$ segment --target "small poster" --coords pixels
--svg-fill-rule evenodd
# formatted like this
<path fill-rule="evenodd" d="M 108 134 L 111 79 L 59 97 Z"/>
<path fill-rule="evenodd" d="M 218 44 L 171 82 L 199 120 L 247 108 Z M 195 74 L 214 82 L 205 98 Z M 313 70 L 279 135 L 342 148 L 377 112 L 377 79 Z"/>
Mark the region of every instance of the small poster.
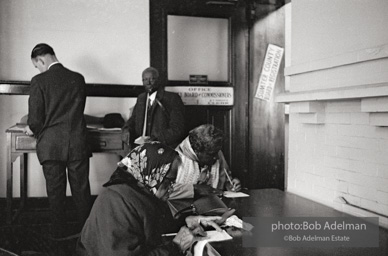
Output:
<path fill-rule="evenodd" d="M 282 58 L 284 49 L 275 45 L 269 44 L 267 50 L 263 66 L 258 85 L 257 91 L 254 97 L 267 101 L 269 101 L 273 91 L 278 73 Z"/>
<path fill-rule="evenodd" d="M 234 92 L 232 87 L 221 87 L 199 86 L 170 86 L 165 88 L 167 92 L 168 91 L 178 93 L 182 99 L 183 103 L 186 105 L 203 105 L 224 106 L 233 106 Z"/>

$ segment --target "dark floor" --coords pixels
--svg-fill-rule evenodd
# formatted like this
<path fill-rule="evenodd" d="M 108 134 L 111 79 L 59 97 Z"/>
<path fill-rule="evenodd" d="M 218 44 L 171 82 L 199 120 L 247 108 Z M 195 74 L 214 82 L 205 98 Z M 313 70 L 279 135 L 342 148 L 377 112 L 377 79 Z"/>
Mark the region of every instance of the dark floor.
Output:
<path fill-rule="evenodd" d="M 54 241 L 50 238 L 50 225 L 48 205 L 47 199 L 28 198 L 25 209 L 12 225 L 7 225 L 5 219 L 5 199 L 0 199 L 0 247 L 15 254 L 25 256 L 29 255 L 38 256 L 73 256 L 77 239 L 60 242 Z M 270 190 L 257 190 L 252 192 L 250 197 L 239 200 L 229 200 L 233 203 L 240 202 L 233 206 L 228 204 L 229 206 L 245 213 L 240 216 L 324 216 L 331 217 L 335 216 L 339 217 L 345 214 L 337 212 L 333 209 L 294 195 L 276 190 Z M 380 227 L 379 238 L 379 248 L 332 248 L 277 248 L 273 247 L 253 248 L 244 248 L 243 254 L 240 247 L 235 253 L 231 253 L 229 246 L 223 249 L 228 251 L 227 255 L 242 256 L 254 256 L 258 255 L 269 256 L 308 256 L 312 255 L 333 256 L 331 255 L 339 256 L 370 255 L 383 256 L 388 255 L 388 230 Z M 68 198 L 67 204 L 68 228 L 69 233 L 74 233 L 77 228 L 75 217 L 75 213 L 71 198 Z M 3 253 L 0 249 L 0 256 L 9 255 Z M 15 208 L 17 204 L 17 200 L 15 200 Z"/>
<path fill-rule="evenodd" d="M 18 255 L 42 255 L 49 256 L 53 255 L 58 256 L 63 255 L 70 256 L 74 254 L 75 246 L 77 238 L 70 239 L 65 241 L 55 241 L 50 238 L 50 224 L 48 204 L 47 198 L 29 198 L 26 205 L 21 213 L 14 221 L 11 226 L 6 223 L 6 215 L 5 211 L 6 207 L 6 203 L 5 199 L 0 199 L 0 247 L 6 250 L 14 253 Z M 67 225 L 69 234 L 73 234 L 77 233 L 77 224 L 75 218 L 74 206 L 70 197 L 66 203 L 68 211 L 66 212 L 68 221 Z M 18 206 L 18 201 L 14 199 L 14 207 Z"/>

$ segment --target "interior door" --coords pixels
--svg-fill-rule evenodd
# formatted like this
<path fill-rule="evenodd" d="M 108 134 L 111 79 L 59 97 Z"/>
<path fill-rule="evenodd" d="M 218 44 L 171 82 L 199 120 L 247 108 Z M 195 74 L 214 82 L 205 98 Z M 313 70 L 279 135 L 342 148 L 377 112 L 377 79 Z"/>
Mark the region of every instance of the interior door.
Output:
<path fill-rule="evenodd" d="M 277 104 L 274 100 L 275 95 L 284 91 L 284 82 L 283 73 L 284 65 L 282 61 L 274 90 L 270 101 L 264 101 L 254 98 L 268 44 L 274 44 L 284 48 L 284 11 L 282 7 L 284 0 L 234 0 L 218 1 L 196 0 L 150 0 L 151 59 L 151 65 L 161 70 L 161 78 L 164 83 L 173 85 L 167 78 L 167 15 L 179 15 L 226 18 L 230 19 L 231 38 L 230 75 L 230 80 L 227 84 L 234 87 L 234 106 L 230 109 L 215 107 L 187 107 L 189 128 L 205 122 L 214 124 L 225 131 L 227 139 L 223 149 L 235 176 L 241 179 L 244 187 L 251 188 L 275 188 L 284 189 L 284 104 Z"/>
<path fill-rule="evenodd" d="M 176 70 L 179 70 L 175 64 L 175 70 L 171 68 L 169 73 L 169 64 L 174 61 L 176 56 L 181 56 L 183 60 L 186 56 L 194 55 L 192 59 L 187 60 L 182 66 L 188 63 L 191 68 L 190 73 L 194 69 L 192 66 L 194 62 L 204 66 L 212 62 L 222 64 L 220 70 L 225 71 L 226 75 L 221 77 L 221 79 L 209 78 L 208 84 L 203 86 L 216 87 L 233 87 L 233 77 L 229 74 L 231 69 L 230 46 L 230 38 L 229 19 L 235 9 L 235 5 L 210 4 L 213 1 L 201 0 L 150 0 L 150 33 L 151 65 L 160 71 L 160 79 L 163 84 L 167 86 L 196 86 L 189 83 L 189 76 L 187 75 L 180 79 L 172 76 L 171 73 L 178 73 L 178 76 L 182 75 Z M 231 114 L 233 106 L 185 105 L 186 118 L 185 122 L 186 132 L 201 124 L 209 123 L 214 125 L 219 128 L 224 132 L 225 138 L 223 146 L 223 152 L 227 161 L 231 163 L 231 137 L 232 135 Z M 179 50 L 184 49 L 185 53 L 177 54 L 170 54 L 175 49 L 168 44 L 174 45 L 172 33 L 169 33 L 169 22 L 174 20 L 182 23 L 179 26 L 176 24 L 170 28 L 177 37 L 187 40 L 191 38 L 193 42 L 204 36 L 200 32 L 214 31 L 215 41 L 218 40 L 223 43 L 226 41 L 227 46 L 221 49 L 227 48 L 225 56 L 221 54 L 207 55 L 198 62 L 195 61 L 197 56 L 201 56 L 202 49 L 198 49 L 198 45 L 194 45 L 190 42 L 182 47 L 176 47 L 175 51 L 179 53 Z M 221 20 L 227 24 L 226 29 L 223 25 L 221 32 L 226 31 L 227 39 L 223 41 L 221 40 L 223 33 L 217 34 L 218 30 L 212 30 L 211 26 L 203 27 L 199 30 L 194 25 L 197 20 Z M 198 34 L 197 38 L 190 36 L 186 37 L 182 34 L 193 34 L 177 29 L 171 29 L 172 28 L 183 27 L 182 24 L 186 25 Z M 213 34 L 208 37 L 213 39 Z"/>

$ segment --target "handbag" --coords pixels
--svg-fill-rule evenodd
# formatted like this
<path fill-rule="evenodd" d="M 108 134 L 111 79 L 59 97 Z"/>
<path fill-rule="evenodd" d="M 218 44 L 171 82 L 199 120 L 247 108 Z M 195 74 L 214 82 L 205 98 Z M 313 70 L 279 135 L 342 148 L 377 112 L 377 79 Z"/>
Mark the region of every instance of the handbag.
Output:
<path fill-rule="evenodd" d="M 235 209 L 232 209 L 226 206 L 224 202 L 216 195 L 207 195 L 209 196 L 202 197 L 194 201 L 193 203 L 186 207 L 179 210 L 174 214 L 174 218 L 177 219 L 179 218 L 181 214 L 185 213 L 189 213 L 197 215 L 214 216 L 221 216 L 226 219 L 227 218 L 234 213 Z"/>

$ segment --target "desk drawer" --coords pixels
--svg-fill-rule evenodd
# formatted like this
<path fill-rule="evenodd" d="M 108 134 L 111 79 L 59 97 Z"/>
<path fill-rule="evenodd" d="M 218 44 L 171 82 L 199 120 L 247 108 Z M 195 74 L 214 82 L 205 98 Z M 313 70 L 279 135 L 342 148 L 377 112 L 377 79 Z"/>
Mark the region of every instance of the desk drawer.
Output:
<path fill-rule="evenodd" d="M 16 135 L 15 138 L 15 149 L 18 150 L 35 150 L 36 148 L 36 139 L 33 137 L 25 135 Z"/>
<path fill-rule="evenodd" d="M 88 131 L 88 142 L 93 152 L 100 152 L 115 153 L 121 155 L 126 153 L 129 151 L 128 146 L 123 143 L 121 139 L 121 131 L 102 131 L 99 130 L 95 131 Z M 11 152 L 18 153 L 22 152 L 26 153 L 35 152 L 36 148 L 36 140 L 34 137 L 28 136 L 23 133 L 19 132 L 10 132 L 6 135 L 10 137 L 9 138 L 10 148 Z"/>
<path fill-rule="evenodd" d="M 121 133 L 96 133 L 92 132 L 90 133 L 89 134 L 89 141 L 91 148 L 93 152 L 101 152 L 115 150 L 123 150 L 124 148 L 123 143 L 121 139 Z"/>

